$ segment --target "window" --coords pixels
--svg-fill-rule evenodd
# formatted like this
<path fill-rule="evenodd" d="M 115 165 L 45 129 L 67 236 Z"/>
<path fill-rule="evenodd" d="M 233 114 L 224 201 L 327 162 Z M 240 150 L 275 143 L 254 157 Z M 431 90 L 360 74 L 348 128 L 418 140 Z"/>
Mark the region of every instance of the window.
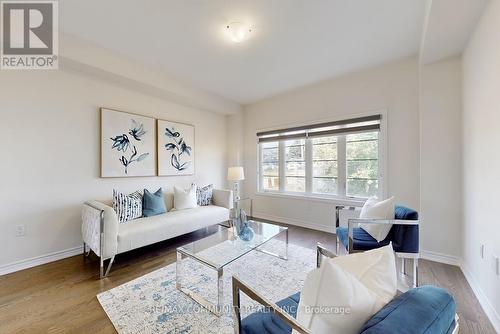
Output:
<path fill-rule="evenodd" d="M 333 136 L 326 137 L 314 138 L 312 140 L 312 169 L 313 173 L 312 178 L 312 192 L 322 194 L 338 194 L 338 172 L 337 149 L 337 137 Z"/>
<path fill-rule="evenodd" d="M 360 118 L 258 133 L 260 158 L 260 190 L 290 194 L 298 194 L 318 196 L 330 196 L 364 198 L 381 194 L 381 167 L 380 163 L 381 115 L 374 115 Z"/>
<path fill-rule="evenodd" d="M 368 133 L 346 135 L 346 154 L 347 180 L 346 195 L 354 197 L 367 197 L 377 195 L 378 191 L 378 180 L 379 176 L 378 169 L 378 132 L 372 132 Z"/>
<path fill-rule="evenodd" d="M 295 140 L 285 141 L 284 145 L 285 149 L 285 191 L 296 192 L 305 192 L 305 166 L 306 162 L 305 153 L 305 142 L 304 138 L 299 140 Z"/>
<path fill-rule="evenodd" d="M 262 171 L 262 188 L 265 190 L 276 190 L 276 191 L 280 189 L 279 184 L 279 142 L 270 142 L 261 144 L 261 149 L 262 155 L 261 159 Z"/>

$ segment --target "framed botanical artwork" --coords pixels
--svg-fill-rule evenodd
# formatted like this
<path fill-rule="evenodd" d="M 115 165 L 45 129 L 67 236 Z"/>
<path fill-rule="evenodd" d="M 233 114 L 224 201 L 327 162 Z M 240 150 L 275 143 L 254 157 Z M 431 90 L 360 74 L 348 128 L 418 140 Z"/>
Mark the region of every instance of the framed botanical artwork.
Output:
<path fill-rule="evenodd" d="M 163 120 L 157 120 L 158 145 L 158 175 L 163 176 L 192 175 L 195 171 L 195 129 L 193 125 Z"/>
<path fill-rule="evenodd" d="M 138 115 L 104 108 L 101 108 L 101 177 L 123 177 L 156 176 L 156 132 L 155 119 L 148 117 Z"/>

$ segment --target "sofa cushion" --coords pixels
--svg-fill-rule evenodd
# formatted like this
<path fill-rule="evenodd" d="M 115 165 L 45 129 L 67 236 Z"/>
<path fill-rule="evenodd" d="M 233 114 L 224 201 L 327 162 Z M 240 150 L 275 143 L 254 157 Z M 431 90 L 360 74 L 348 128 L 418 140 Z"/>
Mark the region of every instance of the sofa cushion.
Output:
<path fill-rule="evenodd" d="M 260 311 L 252 314 L 243 319 L 241 325 L 241 334 L 288 334 L 292 332 L 292 328 L 272 312 L 264 312 Z M 290 315 L 295 318 L 300 297 L 300 293 L 296 293 L 276 303 L 281 308 Z"/>
<path fill-rule="evenodd" d="M 168 212 L 160 215 L 142 218 L 127 222 L 119 225 L 118 238 L 118 253 L 120 253 L 168 239 L 200 229 L 205 227 L 223 222 L 229 220 L 229 210 L 218 206 L 210 205 L 195 208 Z"/>
<path fill-rule="evenodd" d="M 167 212 L 164 198 L 162 188 L 159 188 L 155 193 L 151 193 L 146 189 L 144 189 L 143 200 L 143 204 L 142 211 L 144 217 L 148 217 L 157 215 L 162 214 Z"/>
<path fill-rule="evenodd" d="M 412 289 L 396 298 L 383 308 L 366 323 L 361 331 L 362 334 L 376 334 L 407 333 L 429 334 L 434 333 L 447 333 L 454 322 L 456 307 L 453 297 L 447 292 L 439 287 L 431 286 L 423 286 L 418 288 Z"/>

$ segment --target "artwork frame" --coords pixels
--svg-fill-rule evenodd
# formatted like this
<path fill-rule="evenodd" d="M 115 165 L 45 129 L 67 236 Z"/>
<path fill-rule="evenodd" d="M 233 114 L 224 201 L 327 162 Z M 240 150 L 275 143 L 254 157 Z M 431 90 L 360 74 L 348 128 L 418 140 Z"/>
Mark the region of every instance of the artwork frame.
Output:
<path fill-rule="evenodd" d="M 195 175 L 195 126 L 191 124 L 167 120 L 157 119 L 157 144 L 158 176 L 170 176 Z"/>
<path fill-rule="evenodd" d="M 100 110 L 100 127 L 101 165 L 100 174 L 101 178 L 126 177 L 136 177 L 157 176 L 157 149 L 156 120 L 155 118 L 133 113 L 102 107 Z"/>

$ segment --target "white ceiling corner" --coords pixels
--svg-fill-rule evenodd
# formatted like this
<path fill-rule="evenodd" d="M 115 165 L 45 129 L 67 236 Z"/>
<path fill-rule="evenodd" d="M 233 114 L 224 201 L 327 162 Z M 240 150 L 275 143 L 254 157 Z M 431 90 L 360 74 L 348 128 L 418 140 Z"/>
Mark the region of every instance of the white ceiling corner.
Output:
<path fill-rule="evenodd" d="M 428 4 L 426 10 L 423 35 L 421 44 L 420 57 L 420 61 L 423 65 L 453 56 L 460 55 L 464 49 L 485 7 L 489 0 L 427 0 Z"/>

